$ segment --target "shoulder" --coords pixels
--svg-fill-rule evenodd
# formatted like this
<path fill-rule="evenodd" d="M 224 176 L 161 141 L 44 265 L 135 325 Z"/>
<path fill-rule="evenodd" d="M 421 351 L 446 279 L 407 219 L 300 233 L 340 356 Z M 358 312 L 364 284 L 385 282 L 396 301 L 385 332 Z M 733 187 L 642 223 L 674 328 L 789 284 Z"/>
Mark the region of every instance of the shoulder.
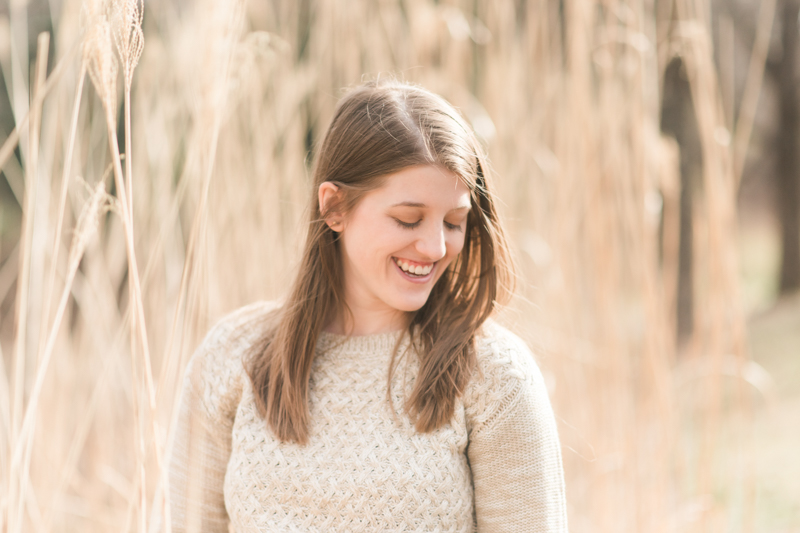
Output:
<path fill-rule="evenodd" d="M 500 416 L 522 394 L 547 395 L 543 377 L 532 353 L 524 341 L 504 327 L 491 320 L 485 323 L 475 339 L 475 347 L 478 365 L 465 392 L 464 398 L 466 413 L 473 429 L 481 428 Z"/>
<path fill-rule="evenodd" d="M 234 410 L 246 376 L 243 364 L 244 359 L 263 334 L 266 321 L 272 311 L 279 307 L 273 302 L 262 301 L 245 306 L 222 317 L 208 332 L 192 356 L 186 369 L 183 386 L 185 394 L 190 395 L 188 399 L 207 416 L 211 418 L 227 417 Z"/>
<path fill-rule="evenodd" d="M 240 308 L 222 317 L 210 329 L 201 343 L 196 350 L 189 364 L 189 368 L 196 371 L 195 367 L 207 368 L 211 370 L 222 370 L 222 368 L 235 365 L 261 336 L 264 330 L 264 322 L 269 313 L 277 307 L 273 302 L 260 301 Z"/>
<path fill-rule="evenodd" d="M 544 384 L 542 376 L 533 354 L 525 342 L 519 337 L 504 327 L 489 319 L 484 325 L 477 336 L 475 345 L 479 371 L 483 373 L 482 377 L 478 376 L 477 382 L 489 382 L 513 380 Z"/>
<path fill-rule="evenodd" d="M 277 303 L 270 301 L 259 301 L 240 308 L 225 315 L 216 322 L 208 332 L 201 345 L 210 347 L 222 345 L 231 346 L 237 346 L 252 340 L 261 334 L 264 320 L 270 312 L 278 308 Z"/>

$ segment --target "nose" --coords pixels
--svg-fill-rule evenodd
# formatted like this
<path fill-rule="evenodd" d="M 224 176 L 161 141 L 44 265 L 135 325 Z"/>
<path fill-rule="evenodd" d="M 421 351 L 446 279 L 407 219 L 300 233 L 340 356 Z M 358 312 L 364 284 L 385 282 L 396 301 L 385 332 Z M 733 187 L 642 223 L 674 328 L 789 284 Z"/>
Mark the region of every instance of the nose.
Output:
<path fill-rule="evenodd" d="M 416 249 L 422 256 L 427 258 L 431 261 L 437 261 L 443 258 L 446 253 L 446 243 L 444 227 L 442 223 L 432 223 L 420 233 L 416 243 Z"/>

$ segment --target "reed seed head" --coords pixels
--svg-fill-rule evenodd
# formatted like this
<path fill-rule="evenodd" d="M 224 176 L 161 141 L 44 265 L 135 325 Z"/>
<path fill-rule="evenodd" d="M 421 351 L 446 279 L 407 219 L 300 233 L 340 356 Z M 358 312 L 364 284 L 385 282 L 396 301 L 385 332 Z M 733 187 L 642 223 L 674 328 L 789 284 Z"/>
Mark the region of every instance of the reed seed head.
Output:
<path fill-rule="evenodd" d="M 84 37 L 82 52 L 85 65 L 97 93 L 106 111 L 107 117 L 113 127 L 116 122 L 116 84 L 118 69 L 117 60 L 113 52 L 112 41 L 112 28 L 108 19 L 105 1 L 88 0 L 83 3 Z"/>
<path fill-rule="evenodd" d="M 126 89 L 130 89 L 134 70 L 137 65 L 143 51 L 144 39 L 142 28 L 143 12 L 142 6 L 139 0 L 112 0 L 111 8 L 112 16 L 113 38 L 121 61 Z"/>

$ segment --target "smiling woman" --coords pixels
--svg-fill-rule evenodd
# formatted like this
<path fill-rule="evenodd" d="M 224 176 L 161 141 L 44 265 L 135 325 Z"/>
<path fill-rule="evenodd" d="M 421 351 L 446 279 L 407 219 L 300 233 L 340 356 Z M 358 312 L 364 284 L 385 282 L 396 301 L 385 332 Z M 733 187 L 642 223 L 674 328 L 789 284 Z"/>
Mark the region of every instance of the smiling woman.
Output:
<path fill-rule="evenodd" d="M 412 166 L 386 177 L 381 187 L 364 195 L 350 212 L 330 214 L 325 222 L 340 235 L 345 302 L 350 310 L 350 315 L 339 314 L 326 330 L 341 334 L 364 335 L 400 329 L 406 325 L 407 313 L 419 310 L 426 302 L 433 287 L 464 246 L 467 216 L 470 209 L 470 191 L 457 175 L 439 165 Z M 319 188 L 319 202 L 324 211 L 340 195 L 338 187 L 330 182 L 323 182 Z"/>
<path fill-rule="evenodd" d="M 317 155 L 307 240 L 297 277 L 282 305 L 253 304 L 226 318 L 209 333 L 187 369 L 170 472 L 172 531 L 505 531 L 566 532 L 566 510 L 560 451 L 553 414 L 540 372 L 526 346 L 518 338 L 489 319 L 508 294 L 513 275 L 484 154 L 471 129 L 454 108 L 441 98 L 416 86 L 390 81 L 362 85 L 342 98 Z"/>

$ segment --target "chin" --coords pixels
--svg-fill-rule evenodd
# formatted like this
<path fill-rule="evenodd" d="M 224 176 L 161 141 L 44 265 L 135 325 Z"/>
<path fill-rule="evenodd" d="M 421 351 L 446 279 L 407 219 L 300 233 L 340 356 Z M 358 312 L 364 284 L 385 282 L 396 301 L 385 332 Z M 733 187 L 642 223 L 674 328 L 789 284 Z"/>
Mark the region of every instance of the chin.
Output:
<path fill-rule="evenodd" d="M 419 297 L 407 298 L 399 298 L 392 302 L 391 306 L 400 311 L 407 312 L 415 312 L 425 305 L 428 299 L 429 294 L 425 294 L 424 298 Z"/>

